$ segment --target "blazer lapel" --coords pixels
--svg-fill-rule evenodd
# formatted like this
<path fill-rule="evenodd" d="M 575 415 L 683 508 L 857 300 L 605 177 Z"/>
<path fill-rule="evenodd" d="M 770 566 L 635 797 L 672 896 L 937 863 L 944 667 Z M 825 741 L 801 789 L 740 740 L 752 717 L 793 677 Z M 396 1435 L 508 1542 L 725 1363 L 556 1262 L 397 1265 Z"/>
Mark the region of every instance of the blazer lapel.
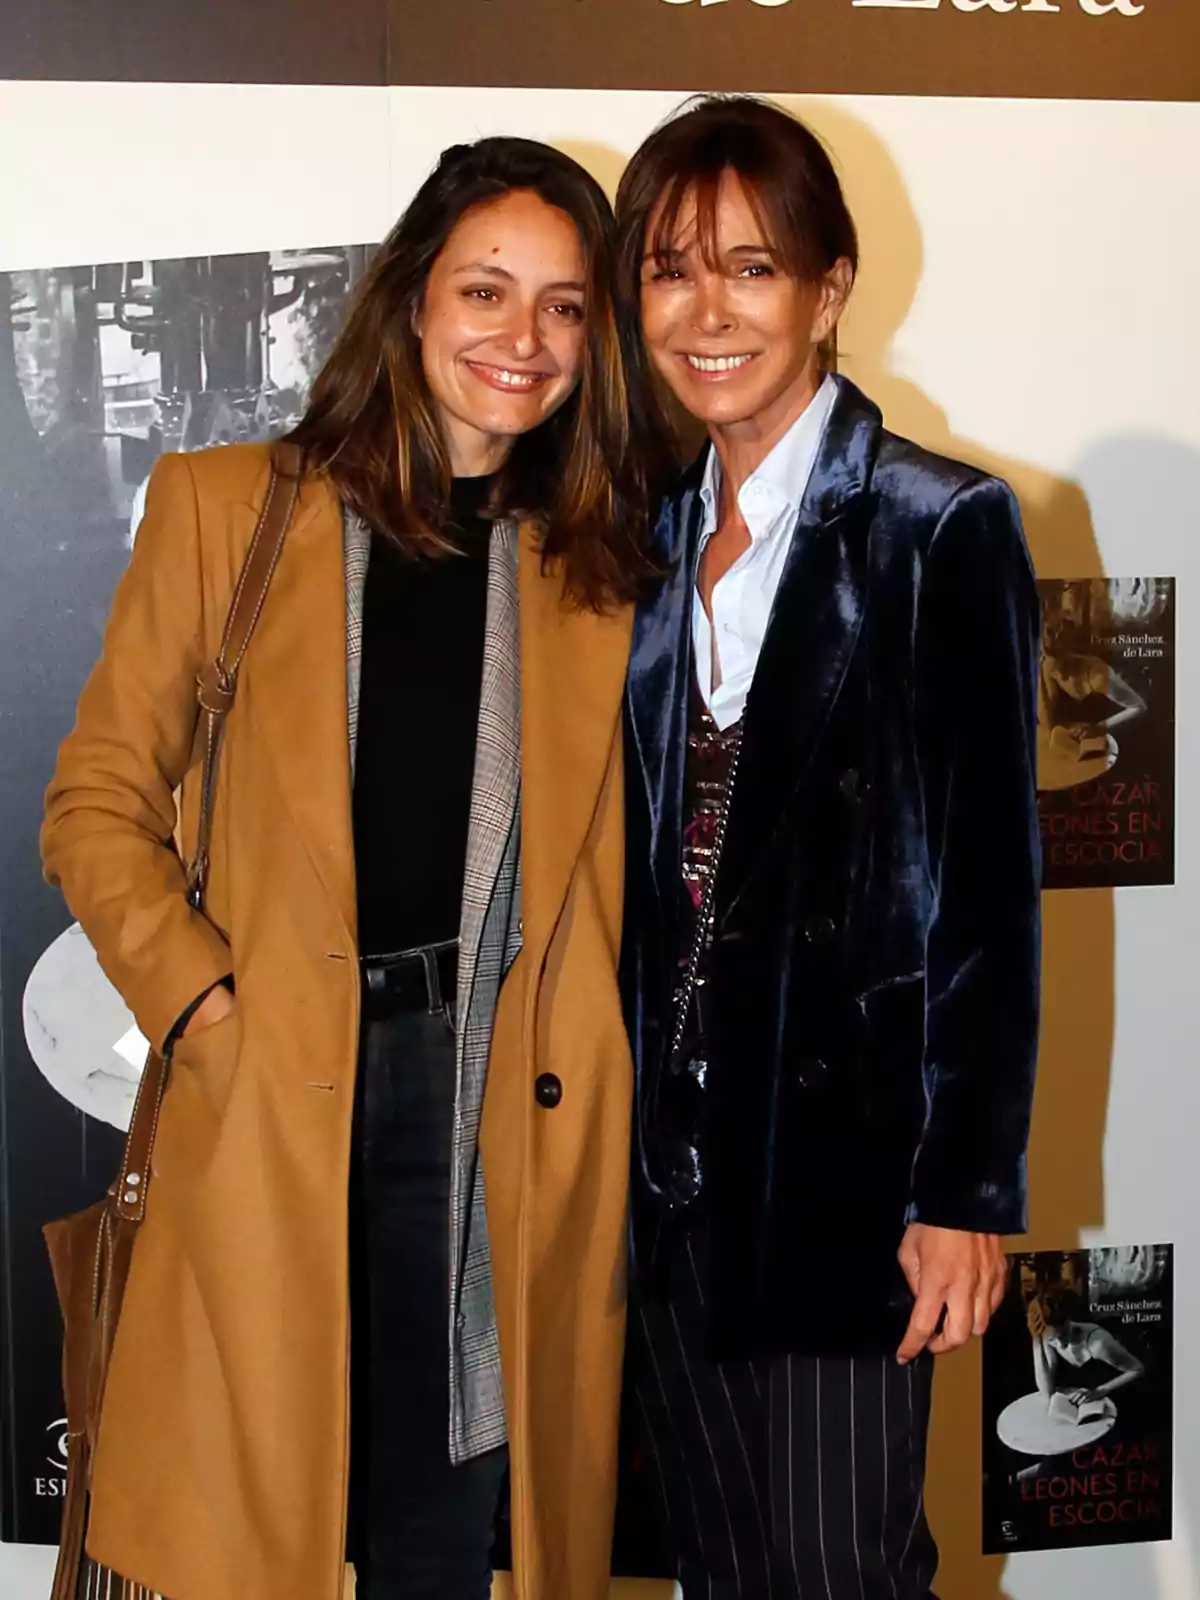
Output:
<path fill-rule="evenodd" d="M 363 607 L 366 578 L 370 558 L 371 532 L 366 523 L 349 509 L 343 507 L 343 530 L 346 604 L 346 667 L 348 739 L 352 779 L 355 761 L 361 678 L 363 636 Z"/>
<path fill-rule="evenodd" d="M 512 522 L 495 523 L 489 546 L 484 658 L 464 881 L 458 971 L 458 1016 L 465 1020 L 459 1036 L 460 1058 L 486 919 L 518 804 L 521 750 L 520 729 L 521 673 L 515 550 L 516 528 Z"/>
<path fill-rule="evenodd" d="M 848 381 L 839 378 L 839 393 L 801 508 L 744 712 L 742 745 L 717 897 L 722 913 L 733 904 L 776 827 L 792 793 L 803 778 L 841 686 L 857 640 L 864 612 L 872 502 L 869 485 L 880 432 L 879 411 Z"/>
<path fill-rule="evenodd" d="M 633 626 L 627 692 L 630 728 L 646 796 L 650 830 L 649 846 L 652 872 L 660 902 L 668 902 L 677 876 L 681 841 L 681 801 L 692 655 L 691 640 L 692 602 L 703 508 L 700 493 L 706 449 L 688 472 L 680 488 L 664 502 L 657 529 L 658 553 L 673 566 L 658 592 L 638 608 Z M 631 773 L 628 781 L 636 782 L 639 774 Z"/>
<path fill-rule="evenodd" d="M 245 700 L 257 739 L 269 750 L 279 775 L 281 795 L 352 942 L 355 938 L 356 922 L 350 771 L 348 743 L 346 589 L 342 519 L 338 501 L 327 479 L 306 481 L 265 605 L 263 618 L 246 659 L 239 701 Z"/>
<path fill-rule="evenodd" d="M 522 713 L 522 759 L 521 880 L 525 948 L 539 968 L 562 911 L 570 881 L 599 800 L 618 727 L 633 608 L 602 614 L 578 606 L 563 593 L 561 572 L 557 564 L 544 568 L 538 535 L 530 525 L 521 526 L 518 563 L 521 629 Z"/>
<path fill-rule="evenodd" d="M 495 522 L 489 543 L 483 666 L 460 925 L 456 1017 L 456 1081 L 450 1218 L 455 1326 L 461 1331 L 451 1348 L 451 1427 L 455 1450 L 465 1448 L 473 1427 L 494 1443 L 488 1430 L 504 1415 L 478 1141 L 495 1008 L 509 948 L 518 892 L 517 818 L 519 806 L 521 669 L 514 522 Z"/>

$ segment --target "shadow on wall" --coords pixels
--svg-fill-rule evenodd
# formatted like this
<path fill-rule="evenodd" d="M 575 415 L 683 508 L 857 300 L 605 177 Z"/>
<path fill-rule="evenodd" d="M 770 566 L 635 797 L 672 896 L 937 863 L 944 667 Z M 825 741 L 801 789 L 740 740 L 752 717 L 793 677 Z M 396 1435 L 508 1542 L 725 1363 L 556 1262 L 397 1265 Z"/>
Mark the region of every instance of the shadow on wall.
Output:
<path fill-rule="evenodd" d="M 615 200 L 616 192 L 626 164 L 626 155 L 605 145 L 567 137 L 553 141 L 556 147 L 582 165 L 600 184 L 611 201 Z"/>
<path fill-rule="evenodd" d="M 890 367 L 892 339 L 907 316 L 922 277 L 923 249 L 919 224 L 895 162 L 875 131 L 835 106 L 800 100 L 792 104 L 834 150 L 860 234 L 862 268 L 856 291 L 839 333 L 840 368 L 882 407 L 887 426 L 937 451 L 1007 479 L 1019 497 L 1029 546 L 1038 576 L 1097 576 L 1103 571 L 1087 501 L 1080 486 L 955 434 L 935 401 Z M 1030 1152 L 1030 1248 L 1067 1248 L 1080 1242 L 1081 1230 L 1104 1223 L 1102 1152 L 1108 1101 L 1114 1014 L 1114 911 L 1112 890 L 1075 890 L 1044 895 L 1043 1009 L 1037 1092 Z M 981 1556 L 979 1351 L 977 1343 L 941 1363 L 931 1439 L 928 1495 L 931 1519 L 943 1553 L 937 1588 L 943 1600 L 1001 1600 L 1004 1558 Z"/>

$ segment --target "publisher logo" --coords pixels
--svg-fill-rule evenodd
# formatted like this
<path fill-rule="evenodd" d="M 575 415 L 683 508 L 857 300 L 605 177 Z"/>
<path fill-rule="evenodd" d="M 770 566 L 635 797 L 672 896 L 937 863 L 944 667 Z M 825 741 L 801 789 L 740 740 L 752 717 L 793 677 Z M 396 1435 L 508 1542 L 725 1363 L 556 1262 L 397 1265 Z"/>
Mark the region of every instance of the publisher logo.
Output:
<path fill-rule="evenodd" d="M 60 1418 L 49 1425 L 45 1431 L 46 1436 L 45 1443 L 47 1465 L 52 1469 L 51 1474 L 36 1476 L 34 1483 L 34 1497 L 61 1499 L 66 1495 L 68 1451 L 68 1423 L 66 1418 Z"/>
<path fill-rule="evenodd" d="M 65 1472 L 68 1459 L 68 1423 L 66 1418 L 61 1418 L 47 1427 L 49 1453 L 46 1461 L 51 1467 Z"/>

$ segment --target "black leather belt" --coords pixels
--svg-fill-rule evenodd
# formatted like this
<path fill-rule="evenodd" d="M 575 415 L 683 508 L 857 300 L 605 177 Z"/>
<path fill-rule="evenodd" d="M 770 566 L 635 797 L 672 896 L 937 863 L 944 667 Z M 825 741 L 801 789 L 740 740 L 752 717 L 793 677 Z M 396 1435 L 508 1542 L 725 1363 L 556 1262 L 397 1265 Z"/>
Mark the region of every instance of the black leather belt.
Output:
<path fill-rule="evenodd" d="M 445 1010 L 451 1018 L 454 1014 L 457 982 L 458 940 L 449 941 L 380 955 L 361 958 L 364 998 L 372 1008 L 389 1012 L 426 1010 L 434 1014 Z"/>

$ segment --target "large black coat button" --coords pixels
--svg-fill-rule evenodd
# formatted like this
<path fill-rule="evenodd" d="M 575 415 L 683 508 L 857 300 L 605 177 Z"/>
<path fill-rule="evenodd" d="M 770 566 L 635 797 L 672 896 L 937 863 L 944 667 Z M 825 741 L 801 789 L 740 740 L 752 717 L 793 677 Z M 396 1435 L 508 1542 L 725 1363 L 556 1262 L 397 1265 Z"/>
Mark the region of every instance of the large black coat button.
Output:
<path fill-rule="evenodd" d="M 545 1109 L 552 1109 L 558 1106 L 562 1098 L 562 1084 L 558 1076 L 552 1073 L 542 1073 L 535 1081 L 534 1089 L 536 1102 Z"/>
<path fill-rule="evenodd" d="M 821 915 L 809 918 L 804 927 L 805 940 L 811 945 L 827 945 L 836 937 L 836 925 L 830 917 Z"/>

